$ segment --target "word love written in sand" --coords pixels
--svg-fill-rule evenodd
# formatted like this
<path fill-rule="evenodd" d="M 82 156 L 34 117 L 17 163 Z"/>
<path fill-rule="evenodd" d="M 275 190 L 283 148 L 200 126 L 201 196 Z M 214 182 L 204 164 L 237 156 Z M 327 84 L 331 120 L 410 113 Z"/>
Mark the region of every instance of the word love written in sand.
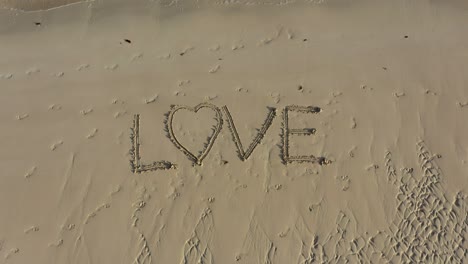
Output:
<path fill-rule="evenodd" d="M 238 157 L 243 161 L 247 160 L 265 135 L 276 116 L 276 108 L 268 108 L 269 111 L 265 120 L 249 147 L 245 151 L 239 136 L 233 119 L 227 106 L 223 106 L 221 109 L 212 104 L 206 103 L 202 103 L 194 107 L 184 106 L 171 106 L 171 110 L 166 114 L 165 124 L 168 137 L 178 150 L 182 151 L 195 165 L 202 165 L 202 161 L 206 158 L 222 129 L 224 118 L 227 123 L 234 142 L 236 146 Z M 216 123 L 212 130 L 212 134 L 207 138 L 202 150 L 195 154 L 195 151 L 189 149 L 181 143 L 175 134 L 173 129 L 174 115 L 180 111 L 188 111 L 196 114 L 201 109 L 207 109 L 215 112 L 215 119 Z M 283 110 L 283 116 L 281 141 L 281 157 L 284 164 L 295 162 L 310 162 L 322 164 L 327 164 L 331 162 L 323 157 L 317 157 L 313 155 L 309 155 L 293 156 L 289 154 L 289 135 L 312 135 L 316 133 L 316 128 L 289 128 L 289 112 L 296 112 L 310 114 L 316 114 L 321 112 L 320 107 L 310 106 L 306 106 L 288 105 Z M 135 173 L 139 173 L 151 171 L 177 168 L 173 162 L 163 160 L 145 164 L 141 163 L 140 150 L 140 115 L 134 115 L 133 125 L 131 129 L 131 141 L 130 158 L 131 171 Z"/>

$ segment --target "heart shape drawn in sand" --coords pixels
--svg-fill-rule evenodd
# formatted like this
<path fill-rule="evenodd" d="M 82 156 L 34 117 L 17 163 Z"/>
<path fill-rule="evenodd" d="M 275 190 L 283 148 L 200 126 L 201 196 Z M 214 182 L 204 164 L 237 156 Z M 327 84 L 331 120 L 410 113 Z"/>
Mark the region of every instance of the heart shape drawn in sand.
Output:
<path fill-rule="evenodd" d="M 219 108 L 212 104 L 206 103 L 202 103 L 194 107 L 182 106 L 171 106 L 171 110 L 168 114 L 166 122 L 166 128 L 168 132 L 168 136 L 176 147 L 180 150 L 191 160 L 198 165 L 202 165 L 202 161 L 207 155 L 214 143 L 218 135 L 222 128 L 223 121 L 221 112 Z M 177 111 L 182 110 L 186 110 L 191 112 L 196 113 L 203 108 L 208 108 L 214 111 L 216 115 L 216 120 L 217 122 L 213 130 L 213 133 L 209 136 L 207 141 L 203 149 L 198 156 L 194 154 L 181 144 L 177 138 L 174 133 L 173 126 L 173 121 L 174 115 Z"/>

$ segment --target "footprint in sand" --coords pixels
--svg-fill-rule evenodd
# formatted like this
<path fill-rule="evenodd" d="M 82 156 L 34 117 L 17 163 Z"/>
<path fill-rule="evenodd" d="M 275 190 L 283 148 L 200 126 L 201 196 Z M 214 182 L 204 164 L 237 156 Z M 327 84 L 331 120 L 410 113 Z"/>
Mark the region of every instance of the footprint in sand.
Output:
<path fill-rule="evenodd" d="M 114 118 L 118 118 L 128 113 L 126 112 L 128 111 L 119 111 L 114 113 Z"/>
<path fill-rule="evenodd" d="M 61 110 L 62 107 L 60 105 L 54 104 L 52 104 L 48 106 L 48 110 L 56 111 Z"/>
<path fill-rule="evenodd" d="M 357 123 L 355 118 L 353 117 L 351 120 L 351 129 L 355 129 L 357 127 Z"/>
<path fill-rule="evenodd" d="M 28 75 L 30 75 L 35 74 L 40 72 L 40 70 L 38 68 L 34 67 L 29 69 L 26 71 L 27 76 Z"/>
<path fill-rule="evenodd" d="M 143 53 L 138 53 L 133 55 L 132 54 L 131 61 L 133 62 L 139 60 L 143 58 Z"/>
<path fill-rule="evenodd" d="M 54 143 L 50 146 L 51 151 L 55 151 L 57 148 L 63 144 L 63 140 L 60 140 Z"/>
<path fill-rule="evenodd" d="M 234 51 L 242 49 L 245 47 L 244 44 L 235 44 L 233 45 L 232 45 L 231 49 Z"/>
<path fill-rule="evenodd" d="M 159 56 L 158 55 L 158 59 L 162 59 L 167 60 L 171 58 L 171 53 L 165 53 L 167 54 L 163 54 Z"/>
<path fill-rule="evenodd" d="M 122 105 L 125 104 L 125 101 L 115 98 L 114 97 L 111 101 L 111 104 L 115 104 L 114 105 L 118 104 Z"/>
<path fill-rule="evenodd" d="M 64 76 L 65 73 L 63 72 L 58 72 L 54 74 L 52 74 L 52 76 L 57 77 L 59 78 Z"/>
<path fill-rule="evenodd" d="M 208 95 L 203 98 L 207 101 L 210 101 L 215 99 L 218 98 L 218 95 Z"/>
<path fill-rule="evenodd" d="M 79 65 L 76 69 L 77 71 L 81 71 L 89 68 L 91 66 L 88 64 L 83 64 Z"/>
<path fill-rule="evenodd" d="M 234 89 L 238 92 L 242 92 L 247 93 L 250 91 L 248 89 L 241 87 L 243 86 L 239 86 Z"/>
<path fill-rule="evenodd" d="M 214 227 L 214 223 L 211 211 L 208 207 L 202 214 L 199 220 L 194 229 L 191 237 L 186 241 L 184 246 L 183 255 L 181 263 L 213 263 L 213 259 L 211 247 Z"/>
<path fill-rule="evenodd" d="M 174 94 L 174 96 L 185 96 L 187 95 L 183 92 L 179 91 L 175 91 Z"/>
<path fill-rule="evenodd" d="M 270 96 L 273 100 L 275 104 L 278 104 L 280 102 L 281 98 L 281 94 L 278 92 L 274 92 L 270 93 Z"/>
<path fill-rule="evenodd" d="M 219 51 L 221 47 L 219 46 L 221 45 L 217 44 L 213 46 L 208 49 L 208 50 L 213 52 L 218 51 Z"/>
<path fill-rule="evenodd" d="M 190 46 L 182 50 L 179 54 L 180 56 L 184 56 L 185 55 L 190 51 L 195 50 L 193 49 L 195 48 Z"/>
<path fill-rule="evenodd" d="M 351 180 L 350 180 L 348 175 L 341 175 L 343 176 L 335 177 L 337 181 L 338 181 L 341 186 L 341 190 L 343 191 L 347 191 L 349 189 Z"/>
<path fill-rule="evenodd" d="M 217 65 L 216 65 L 209 70 L 209 73 L 214 73 L 218 72 L 221 67 L 219 64 Z"/>
<path fill-rule="evenodd" d="M 189 80 L 179 80 L 178 83 L 177 83 L 179 87 L 181 87 L 189 84 L 192 82 Z"/>
<path fill-rule="evenodd" d="M 461 108 L 468 106 L 468 102 L 457 102 L 457 105 Z"/>
<path fill-rule="evenodd" d="M 368 85 L 362 85 L 360 86 L 361 90 L 367 91 L 371 91 L 374 89 L 371 87 L 366 86 Z"/>
<path fill-rule="evenodd" d="M 87 109 L 83 109 L 79 112 L 84 116 L 85 116 L 93 112 L 93 108 L 89 108 Z"/>
<path fill-rule="evenodd" d="M 290 40 L 294 39 L 295 36 L 293 31 L 289 29 L 288 28 L 286 32 L 287 34 L 287 38 Z"/>
<path fill-rule="evenodd" d="M 158 96 L 158 94 L 155 95 L 149 98 L 145 98 L 144 101 L 145 104 L 148 104 L 153 103 L 157 100 Z"/>
<path fill-rule="evenodd" d="M 23 114 L 19 115 L 16 115 L 15 118 L 17 120 L 21 120 L 25 119 L 29 117 L 29 114 Z"/>
<path fill-rule="evenodd" d="M 87 139 L 91 139 L 91 138 L 95 137 L 96 133 L 97 135 L 98 130 L 99 129 L 95 128 L 86 136 Z"/>
<path fill-rule="evenodd" d="M 106 65 L 104 68 L 104 69 L 112 71 L 116 70 L 119 66 L 118 64 L 109 64 L 111 65 Z"/>
<path fill-rule="evenodd" d="M 25 173 L 24 178 L 29 178 L 36 172 L 37 168 L 38 167 L 34 166 L 32 167 Z"/>
<path fill-rule="evenodd" d="M 24 233 L 27 234 L 31 233 L 32 232 L 38 232 L 40 230 L 39 227 L 35 226 L 32 226 L 24 230 Z"/>
<path fill-rule="evenodd" d="M 0 74 L 0 78 L 5 79 L 11 79 L 13 76 L 13 74 L 9 73 L 7 74 Z"/>
<path fill-rule="evenodd" d="M 63 245 L 63 239 L 58 239 L 57 241 L 49 243 L 49 245 L 47 246 L 52 247 L 59 247 Z"/>
<path fill-rule="evenodd" d="M 19 251 L 19 248 L 12 248 L 5 256 L 4 258 L 7 259 L 11 258 L 14 255 L 18 253 L 19 253 L 20 249 Z"/>
<path fill-rule="evenodd" d="M 271 43 L 275 40 L 279 38 L 280 37 L 282 32 L 282 28 L 279 28 L 275 33 L 273 36 L 268 37 L 261 39 L 257 46 L 262 46 L 267 45 Z"/>

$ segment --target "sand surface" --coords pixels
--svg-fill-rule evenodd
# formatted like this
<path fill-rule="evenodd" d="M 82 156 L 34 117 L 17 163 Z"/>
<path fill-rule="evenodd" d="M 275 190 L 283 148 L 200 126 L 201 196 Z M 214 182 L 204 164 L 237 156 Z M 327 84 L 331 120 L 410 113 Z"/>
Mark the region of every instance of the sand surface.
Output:
<path fill-rule="evenodd" d="M 464 1 L 362 1 L 259 1 L 64 1 L 0 0 L 0 26 L 0 263 L 33 264 L 150 264 L 196 264 L 425 263 L 468 263 L 468 162 L 468 3 Z"/>

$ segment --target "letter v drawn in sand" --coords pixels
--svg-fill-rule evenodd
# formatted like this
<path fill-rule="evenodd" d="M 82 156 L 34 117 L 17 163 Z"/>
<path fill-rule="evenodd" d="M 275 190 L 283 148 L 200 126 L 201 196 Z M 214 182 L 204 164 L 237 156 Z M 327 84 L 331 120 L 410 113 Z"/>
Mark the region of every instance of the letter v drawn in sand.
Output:
<path fill-rule="evenodd" d="M 223 122 L 222 116 L 221 112 L 219 108 L 212 104 L 206 103 L 201 103 L 194 107 L 182 106 L 172 106 L 167 118 L 166 123 L 166 128 L 168 132 L 168 136 L 175 146 L 180 150 L 191 160 L 198 165 L 202 165 L 202 161 L 207 155 L 211 149 L 218 135 L 222 128 Z M 174 133 L 173 126 L 174 114 L 181 110 L 186 110 L 195 113 L 204 108 L 212 109 L 216 115 L 215 121 L 217 122 L 213 129 L 213 133 L 208 137 L 207 141 L 204 145 L 204 147 L 198 155 L 194 154 L 181 144 L 177 138 Z"/>
<path fill-rule="evenodd" d="M 267 131 L 271 125 L 273 120 L 276 115 L 276 108 L 269 108 L 269 112 L 265 121 L 261 128 L 247 150 L 245 152 L 243 147 L 239 136 L 233 120 L 227 106 L 223 106 L 222 109 L 227 119 L 228 125 L 229 128 L 233 137 L 234 142 L 237 148 L 237 152 L 240 159 L 243 161 L 247 160 L 252 153 L 256 147 L 261 141 Z"/>

